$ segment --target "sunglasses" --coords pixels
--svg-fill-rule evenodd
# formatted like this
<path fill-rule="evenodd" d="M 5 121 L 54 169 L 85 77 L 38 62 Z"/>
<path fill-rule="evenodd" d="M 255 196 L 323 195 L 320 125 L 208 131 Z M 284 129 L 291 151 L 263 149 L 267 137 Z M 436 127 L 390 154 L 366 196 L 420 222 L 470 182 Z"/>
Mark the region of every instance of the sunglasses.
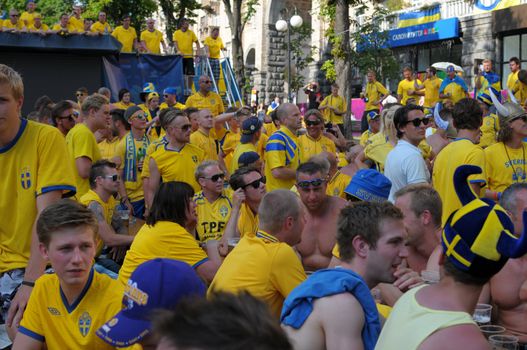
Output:
<path fill-rule="evenodd" d="M 19 15 L 17 14 L 13 14 L 15 15 L 10 15 L 10 17 L 19 17 Z"/>
<path fill-rule="evenodd" d="M 320 124 L 321 122 L 318 120 L 306 120 L 305 122 L 306 126 L 316 126 Z"/>
<path fill-rule="evenodd" d="M 317 179 L 301 181 L 296 184 L 299 188 L 305 189 L 310 187 L 310 186 L 314 187 L 318 187 L 322 185 L 324 183 L 324 179 L 317 178 Z"/>
<path fill-rule="evenodd" d="M 82 93 L 78 93 L 77 92 L 76 97 L 80 97 L 85 95 Z"/>
<path fill-rule="evenodd" d="M 147 115 L 145 114 L 140 114 L 136 115 L 130 118 L 130 120 L 136 119 L 141 120 L 145 120 L 147 119 Z"/>
<path fill-rule="evenodd" d="M 163 95 L 164 98 L 168 98 L 170 96 L 166 94 Z"/>
<path fill-rule="evenodd" d="M 224 180 L 223 179 L 225 178 L 225 174 L 223 173 L 220 173 L 213 175 L 210 177 L 202 177 L 202 178 L 210 180 L 214 182 L 216 182 L 220 179 Z"/>
<path fill-rule="evenodd" d="M 255 189 L 257 189 L 260 187 L 260 183 L 266 184 L 266 177 L 264 176 L 260 178 L 242 186 L 241 188 L 244 189 L 249 186 L 251 186 Z"/>
<path fill-rule="evenodd" d="M 405 125 L 406 124 L 412 123 L 414 127 L 419 127 L 419 126 L 421 123 L 426 126 L 427 125 L 430 123 L 431 119 L 426 117 L 424 118 L 417 118 L 410 121 L 406 121 Z"/>
<path fill-rule="evenodd" d="M 68 116 L 62 116 L 58 118 L 61 119 L 68 119 L 69 121 L 73 121 L 76 119 L 73 119 L 77 116 L 76 115 L 72 114 Z"/>
<path fill-rule="evenodd" d="M 213 82 L 210 80 L 206 81 L 202 81 L 204 82 L 202 83 L 209 84 Z"/>
<path fill-rule="evenodd" d="M 119 175 L 115 174 L 116 175 L 106 175 L 101 177 L 105 179 L 109 179 L 112 180 L 114 182 L 118 181 L 120 179 Z"/>
<path fill-rule="evenodd" d="M 184 132 L 185 132 L 191 129 L 192 125 L 190 124 L 186 124 L 180 127 L 174 126 L 176 128 L 180 129 Z"/>

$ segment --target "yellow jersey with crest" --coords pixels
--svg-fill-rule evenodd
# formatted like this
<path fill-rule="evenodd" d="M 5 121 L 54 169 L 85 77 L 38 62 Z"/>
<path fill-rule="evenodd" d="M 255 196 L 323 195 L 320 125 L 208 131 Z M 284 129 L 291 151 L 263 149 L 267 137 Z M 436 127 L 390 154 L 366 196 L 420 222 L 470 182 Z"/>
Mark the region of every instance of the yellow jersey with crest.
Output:
<path fill-rule="evenodd" d="M 196 229 L 198 236 L 200 242 L 205 242 L 209 240 L 220 240 L 230 217 L 232 206 L 232 190 L 224 190 L 216 200 L 212 203 L 204 196 L 203 191 L 196 193 L 194 197 L 198 219 Z"/>
<path fill-rule="evenodd" d="M 346 195 L 344 191 L 350 182 L 351 181 L 351 177 L 338 171 L 337 171 L 329 181 L 328 180 L 326 194 L 332 196 L 340 197 L 341 198 L 346 199 Z"/>
<path fill-rule="evenodd" d="M 196 167 L 205 159 L 205 154 L 201 149 L 191 144 L 186 144 L 180 151 L 168 149 L 167 144 L 164 144 L 151 154 L 151 160 L 154 160 L 159 170 L 160 176 L 164 182 L 173 181 L 178 181 L 185 182 L 192 186 L 195 192 L 199 191 L 200 187 L 196 180 L 194 175 Z"/>
<path fill-rule="evenodd" d="M 490 114 L 483 117 L 481 128 L 480 126 L 481 134 L 479 145 L 480 147 L 485 148 L 497 142 L 497 136 L 499 129 L 499 117 L 495 114 Z"/>
<path fill-rule="evenodd" d="M 38 196 L 53 191 L 61 191 L 65 197 L 75 194 L 75 179 L 71 163 L 67 161 L 68 155 L 64 138 L 58 129 L 47 125 L 23 119 L 14 140 L 9 144 L 0 148 L 0 168 L 2 172 L 2 180 L 0 186 L 0 273 L 19 268 L 25 268 L 29 259 L 32 228 L 37 214 L 36 200 Z"/>
<path fill-rule="evenodd" d="M 221 50 L 225 48 L 222 40 L 219 36 L 215 39 L 210 36 L 206 38 L 205 39 L 203 43 L 203 44 L 209 48 L 209 57 L 212 59 L 220 59 L 220 54 Z"/>
<path fill-rule="evenodd" d="M 163 39 L 163 35 L 159 30 L 155 29 L 151 31 L 147 30 L 142 31 L 140 35 L 140 40 L 145 42 L 146 47 L 150 52 L 151 53 L 156 54 L 160 54 L 160 44 L 164 41 Z"/>
<path fill-rule="evenodd" d="M 424 105 L 425 108 L 433 108 L 439 100 L 439 90 L 442 83 L 442 79 L 435 77 L 434 78 L 425 80 L 423 84 L 425 88 L 425 92 Z"/>
<path fill-rule="evenodd" d="M 322 112 L 325 122 L 330 122 L 336 124 L 343 124 L 343 118 L 347 110 L 347 104 L 343 97 L 337 96 L 329 95 L 321 102 L 319 107 L 327 106 L 335 108 L 344 114 L 338 116 L 334 111 L 329 108 L 324 109 Z"/>
<path fill-rule="evenodd" d="M 141 227 L 125 257 L 123 264 L 119 272 L 118 281 L 125 287 L 132 273 L 141 263 L 157 258 L 175 259 L 189 264 L 194 268 L 209 260 L 204 250 L 200 247 L 198 241 L 187 231 L 183 227 L 176 223 L 167 221 L 159 221 L 153 226 L 145 224 Z"/>
<path fill-rule="evenodd" d="M 76 165 L 76 159 L 83 157 L 88 158 L 93 163 L 102 158 L 101 157 L 100 151 L 94 134 L 84 123 L 77 124 L 70 130 L 66 136 L 66 142 L 73 166 L 77 187 L 77 191 L 76 198 L 79 198 L 89 190 L 89 179 L 80 177 Z"/>
<path fill-rule="evenodd" d="M 185 32 L 180 29 L 174 32 L 173 35 L 172 40 L 176 42 L 180 52 L 182 53 L 184 57 L 189 58 L 193 57 L 193 43 L 198 41 L 196 34 L 192 30 L 188 29 Z"/>
<path fill-rule="evenodd" d="M 150 144 L 148 137 L 144 137 L 140 140 L 133 138 L 135 152 L 136 166 L 136 177 L 135 181 L 127 181 L 125 173 L 121 181 L 124 182 L 126 193 L 132 203 L 133 202 L 138 201 L 144 198 L 144 194 L 142 177 L 141 175 L 147 158 L 146 154 Z M 120 162 L 119 170 L 123 169 L 123 174 L 125 166 L 127 150 L 127 139 L 130 134 L 125 135 L 116 146 L 114 157 L 119 158 Z"/>
<path fill-rule="evenodd" d="M 296 170 L 300 164 L 300 150 L 298 138 L 286 127 L 281 127 L 280 130 L 271 135 L 268 140 L 265 151 L 265 175 L 267 179 L 267 191 L 269 192 L 276 189 L 290 189 L 295 182 L 294 178 L 286 180 L 276 179 L 272 174 L 272 170 L 276 168 L 283 167 L 293 170 Z"/>
<path fill-rule="evenodd" d="M 218 155 L 216 143 L 214 139 L 210 134 L 206 135 L 202 130 L 198 129 L 190 135 L 190 143 L 197 147 L 205 152 L 205 160 L 218 160 Z"/>
<path fill-rule="evenodd" d="M 398 85 L 397 94 L 402 96 L 401 101 L 401 105 L 406 105 L 409 98 L 413 98 L 416 99 L 415 103 L 417 104 L 419 101 L 420 96 L 414 95 L 408 95 L 408 90 L 412 90 L 416 91 L 415 87 L 414 80 L 407 81 L 409 80 L 405 79 L 404 79 L 400 81 Z M 417 84 L 422 86 L 422 82 L 418 79 L 417 78 Z"/>
<path fill-rule="evenodd" d="M 103 215 L 107 224 L 111 226 L 112 220 L 117 203 L 113 196 L 109 196 L 108 202 L 104 202 L 96 192 L 91 189 L 80 198 L 79 202 L 84 205 L 88 207 L 91 202 L 97 202 L 102 208 Z M 97 235 L 96 244 L 96 256 L 99 256 L 104 246 L 104 242 L 99 235 Z"/>
<path fill-rule="evenodd" d="M 508 147 L 503 142 L 498 142 L 488 147 L 484 150 L 485 154 L 485 160 L 487 181 L 487 185 L 490 190 L 499 192 L 503 192 L 506 188 L 514 183 L 523 183 L 527 182 L 526 163 L 527 145 L 524 141 L 519 149 L 515 149 Z"/>
<path fill-rule="evenodd" d="M 300 148 L 300 159 L 301 163 L 307 162 L 311 157 L 319 154 L 323 152 L 328 152 L 336 154 L 336 146 L 334 142 L 330 139 L 323 135 L 322 135 L 316 140 L 307 134 L 305 134 L 298 137 L 298 141 Z"/>
<path fill-rule="evenodd" d="M 199 109 L 199 110 L 206 109 L 210 110 L 213 116 L 216 116 L 220 114 L 224 113 L 224 107 L 223 102 L 221 98 L 216 92 L 210 91 L 205 95 L 198 91 L 192 95 L 187 98 L 185 105 L 187 108 L 192 107 Z"/>
<path fill-rule="evenodd" d="M 389 95 L 389 92 L 380 82 L 376 81 L 367 83 L 365 89 L 365 97 L 368 99 L 365 106 L 365 111 L 374 110 L 379 110 L 380 106 L 372 103 L 380 100 L 381 96 Z"/>
<path fill-rule="evenodd" d="M 86 285 L 76 300 L 70 304 L 64 295 L 60 286 L 58 276 L 54 274 L 45 274 L 38 279 L 32 292 L 19 328 L 19 332 L 46 345 L 48 350 L 71 349 L 114 349 L 114 347 L 106 343 L 96 335 L 96 330 L 121 310 L 122 304 L 123 290 L 116 281 L 105 275 L 100 274 L 92 269 Z"/>

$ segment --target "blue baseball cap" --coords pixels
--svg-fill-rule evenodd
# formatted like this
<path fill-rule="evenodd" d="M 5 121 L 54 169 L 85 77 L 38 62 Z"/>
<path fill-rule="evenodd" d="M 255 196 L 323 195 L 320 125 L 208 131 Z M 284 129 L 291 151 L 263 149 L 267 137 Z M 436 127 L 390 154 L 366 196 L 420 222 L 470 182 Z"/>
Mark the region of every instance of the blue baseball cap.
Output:
<path fill-rule="evenodd" d="M 455 69 L 453 65 L 449 65 L 448 67 L 447 65 L 446 71 L 447 73 L 454 72 L 455 72 Z"/>
<path fill-rule="evenodd" d="M 354 176 L 344 191 L 346 193 L 363 201 L 379 202 L 383 202 L 388 199 L 392 184 L 388 178 L 376 170 L 370 169 L 360 169 Z"/>
<path fill-rule="evenodd" d="M 260 158 L 259 154 L 255 152 L 251 151 L 249 152 L 245 152 L 239 156 L 238 161 L 238 166 L 240 167 L 247 166 L 259 160 Z"/>
<path fill-rule="evenodd" d="M 151 331 L 151 322 L 149 318 L 153 310 L 162 309 L 172 309 L 183 298 L 193 296 L 205 296 L 206 288 L 191 266 L 178 260 L 156 258 L 156 259 L 145 262 L 138 266 L 131 276 L 125 288 L 123 299 L 124 308 L 96 331 L 97 335 L 106 342 L 117 347 L 128 347 L 144 338 Z"/>
<path fill-rule="evenodd" d="M 251 117 L 247 119 L 242 123 L 240 143 L 245 143 L 250 142 L 252 137 L 255 133 L 261 129 L 262 125 L 262 123 L 258 118 L 254 117 Z"/>
<path fill-rule="evenodd" d="M 168 87 L 164 89 L 163 94 L 177 95 L 175 94 L 177 94 L 176 89 L 175 87 Z"/>

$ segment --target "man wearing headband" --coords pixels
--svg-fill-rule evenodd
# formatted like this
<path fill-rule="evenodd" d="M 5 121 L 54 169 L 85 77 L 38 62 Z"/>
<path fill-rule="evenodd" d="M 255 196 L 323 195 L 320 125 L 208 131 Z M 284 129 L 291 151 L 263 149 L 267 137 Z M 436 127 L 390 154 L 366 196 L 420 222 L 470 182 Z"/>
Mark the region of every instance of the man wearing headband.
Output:
<path fill-rule="evenodd" d="M 424 116 L 422 107 L 413 105 L 409 105 L 399 108 L 395 113 L 394 122 L 397 132 L 398 142 L 396 146 L 388 155 L 386 159 L 384 172 L 386 176 L 392 183 L 389 199 L 392 203 L 394 200 L 394 193 L 408 184 L 427 183 L 430 181 L 430 173 L 424 160 L 421 152 L 418 147 L 421 141 L 425 139 L 425 133 L 427 125 L 430 124 L 431 118 Z"/>
<path fill-rule="evenodd" d="M 341 209 L 347 205 L 346 201 L 341 198 L 332 196 L 326 194 L 327 186 L 327 171 L 324 171 L 323 167 L 317 163 L 310 161 L 300 165 L 296 173 L 296 188 L 302 202 L 307 210 L 306 213 L 306 224 L 302 233 L 302 239 L 300 243 L 295 246 L 302 259 L 302 263 L 305 270 L 312 271 L 327 268 L 330 262 L 332 249 L 335 244 L 335 234 L 338 216 Z M 329 169 L 329 163 L 326 159 L 327 167 Z"/>
<path fill-rule="evenodd" d="M 449 217 L 442 232 L 441 241 L 443 252 L 440 271 L 441 278 L 438 283 L 414 288 L 403 295 L 396 304 L 383 328 L 376 347 L 377 350 L 392 349 L 488 349 L 489 345 L 472 316 L 484 285 L 501 270 L 508 260 L 522 257 L 527 251 L 527 236 L 525 230 L 519 238 L 514 235 L 514 224 L 503 208 L 491 201 L 477 199 L 470 187 L 467 177 L 482 172 L 478 166 L 463 165 L 456 169 L 453 180 L 455 189 L 462 206 Z M 523 222 L 527 218 L 523 212 Z"/>
<path fill-rule="evenodd" d="M 320 270 L 312 274 L 308 279 L 293 290 L 284 303 L 281 316 L 281 322 L 296 349 L 358 349 L 373 350 L 381 329 L 378 311 L 370 289 L 383 282 L 390 283 L 395 280 L 394 273 L 407 255 L 405 244 L 405 231 L 402 214 L 392 203 L 359 202 L 342 209 L 338 222 L 337 238 L 341 259 L 340 267 Z M 403 346 L 392 349 L 405 349 Z"/>

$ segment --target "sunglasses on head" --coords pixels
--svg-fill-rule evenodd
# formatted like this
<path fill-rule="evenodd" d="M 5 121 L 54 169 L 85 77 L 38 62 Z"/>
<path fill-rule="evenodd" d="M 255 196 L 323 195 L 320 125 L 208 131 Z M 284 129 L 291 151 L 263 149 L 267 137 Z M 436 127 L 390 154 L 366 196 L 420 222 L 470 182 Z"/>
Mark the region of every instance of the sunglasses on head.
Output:
<path fill-rule="evenodd" d="M 118 176 L 120 175 L 115 174 L 113 175 L 108 175 L 102 176 L 102 178 L 112 180 L 114 182 L 118 181 L 120 177 Z"/>
<path fill-rule="evenodd" d="M 317 178 L 317 179 L 301 181 L 296 184 L 298 187 L 303 189 L 308 188 L 311 186 L 313 187 L 317 187 L 321 186 L 324 182 L 324 179 Z"/>
<path fill-rule="evenodd" d="M 316 126 L 320 124 L 321 122 L 318 120 L 306 120 L 305 122 L 306 126 Z"/>
<path fill-rule="evenodd" d="M 249 183 L 242 186 L 242 189 L 244 189 L 249 186 L 251 186 L 255 189 L 257 189 L 260 187 L 260 183 L 266 184 L 266 178 L 267 177 L 263 176 L 262 177 Z"/>
<path fill-rule="evenodd" d="M 417 118 L 410 121 L 406 121 L 406 124 L 410 124 L 409 123 L 413 124 L 414 127 L 419 127 L 419 126 L 421 123 L 426 126 L 427 125 L 430 123 L 431 119 L 427 117 L 423 117 L 425 118 Z"/>
<path fill-rule="evenodd" d="M 220 173 L 213 175 L 210 177 L 202 177 L 202 178 L 210 180 L 214 182 L 216 182 L 220 179 L 224 180 L 225 174 L 223 173 Z"/>

